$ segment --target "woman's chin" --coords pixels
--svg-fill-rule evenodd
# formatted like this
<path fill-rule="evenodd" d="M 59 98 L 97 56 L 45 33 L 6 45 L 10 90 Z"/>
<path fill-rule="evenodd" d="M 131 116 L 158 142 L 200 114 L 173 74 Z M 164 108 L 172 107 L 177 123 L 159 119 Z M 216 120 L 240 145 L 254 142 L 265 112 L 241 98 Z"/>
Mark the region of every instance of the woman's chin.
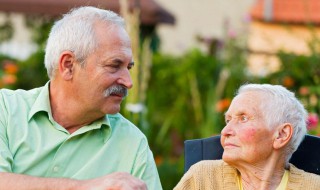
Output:
<path fill-rule="evenodd" d="M 223 161 L 229 164 L 235 162 L 237 160 L 237 156 L 235 155 L 230 154 L 226 153 L 223 153 L 222 158 Z"/>

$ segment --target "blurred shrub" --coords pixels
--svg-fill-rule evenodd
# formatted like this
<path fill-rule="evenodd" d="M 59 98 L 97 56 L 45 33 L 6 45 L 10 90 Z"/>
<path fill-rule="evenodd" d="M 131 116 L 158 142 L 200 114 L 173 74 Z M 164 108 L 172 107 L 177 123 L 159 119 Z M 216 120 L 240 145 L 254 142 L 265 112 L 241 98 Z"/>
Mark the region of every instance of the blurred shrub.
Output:
<path fill-rule="evenodd" d="M 41 50 L 34 53 L 27 59 L 19 62 L 19 71 L 17 74 L 18 79 L 16 84 L 16 88 L 27 89 L 31 89 L 37 87 L 43 86 L 49 79 L 44 65 L 44 52 Z"/>
<path fill-rule="evenodd" d="M 43 86 L 48 80 L 47 73 L 46 75 L 46 70 L 43 63 L 44 55 L 44 51 L 38 51 L 30 56 L 28 59 L 22 61 L 6 56 L 0 56 L 0 88 L 19 89 L 31 89 L 37 87 Z"/>
<path fill-rule="evenodd" d="M 19 67 L 16 60 L 7 56 L 3 55 L 0 55 L 0 88 L 14 88 L 17 81 L 17 74 L 19 70 Z"/>
<path fill-rule="evenodd" d="M 14 58 L 10 57 L 6 55 L 0 55 L 0 88 L 21 89 L 30 89 L 44 85 L 48 80 L 46 70 L 44 64 L 44 49 L 47 38 L 51 27 L 54 20 L 53 18 L 45 17 L 33 16 L 26 16 L 26 26 L 31 30 L 32 34 L 32 41 L 38 45 L 38 51 L 32 54 L 25 60 L 18 60 Z M 13 29 L 10 23 L 10 19 L 7 19 L 6 23 L 0 27 L 0 34 L 6 32 L 13 33 Z M 8 40 L 13 35 L 10 35 L 5 38 L 1 39 L 0 38 L 0 42 Z M 8 72 L 8 69 L 15 72 Z"/>

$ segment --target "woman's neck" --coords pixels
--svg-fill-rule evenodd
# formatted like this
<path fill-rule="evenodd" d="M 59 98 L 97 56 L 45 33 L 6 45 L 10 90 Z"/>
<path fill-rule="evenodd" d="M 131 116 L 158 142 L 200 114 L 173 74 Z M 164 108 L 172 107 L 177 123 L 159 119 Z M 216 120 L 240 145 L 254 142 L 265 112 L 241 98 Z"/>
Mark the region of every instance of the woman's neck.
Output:
<path fill-rule="evenodd" d="M 240 166 L 236 166 L 236 167 L 240 173 L 243 189 L 248 190 L 275 190 L 278 186 L 280 183 L 285 171 L 285 166 L 284 159 L 279 159 L 279 157 L 275 157 L 269 159 L 265 162 L 252 165 L 248 164 L 245 164 Z"/>

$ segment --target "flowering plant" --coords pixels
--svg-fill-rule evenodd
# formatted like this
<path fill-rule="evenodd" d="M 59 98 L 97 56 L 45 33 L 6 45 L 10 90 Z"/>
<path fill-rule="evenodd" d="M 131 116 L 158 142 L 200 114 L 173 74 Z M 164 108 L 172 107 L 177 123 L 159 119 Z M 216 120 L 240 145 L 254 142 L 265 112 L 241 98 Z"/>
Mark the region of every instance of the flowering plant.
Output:
<path fill-rule="evenodd" d="M 312 130 L 313 130 L 317 129 L 319 122 L 319 118 L 317 114 L 315 113 L 309 113 L 307 121 L 307 127 L 309 131 Z"/>
<path fill-rule="evenodd" d="M 10 60 L 6 59 L 0 61 L 0 88 L 12 88 L 12 87 L 17 81 L 17 73 L 19 69 L 19 68 L 16 63 Z"/>

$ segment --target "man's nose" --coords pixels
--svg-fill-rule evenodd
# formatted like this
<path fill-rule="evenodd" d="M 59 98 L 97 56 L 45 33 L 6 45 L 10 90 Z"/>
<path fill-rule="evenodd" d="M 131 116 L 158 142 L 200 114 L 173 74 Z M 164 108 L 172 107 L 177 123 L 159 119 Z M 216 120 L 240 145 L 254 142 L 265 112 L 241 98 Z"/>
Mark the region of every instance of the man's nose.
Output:
<path fill-rule="evenodd" d="M 125 72 L 124 70 L 121 76 L 118 80 L 118 83 L 124 86 L 128 89 L 129 89 L 133 87 L 133 84 L 129 70 L 125 70 Z"/>

